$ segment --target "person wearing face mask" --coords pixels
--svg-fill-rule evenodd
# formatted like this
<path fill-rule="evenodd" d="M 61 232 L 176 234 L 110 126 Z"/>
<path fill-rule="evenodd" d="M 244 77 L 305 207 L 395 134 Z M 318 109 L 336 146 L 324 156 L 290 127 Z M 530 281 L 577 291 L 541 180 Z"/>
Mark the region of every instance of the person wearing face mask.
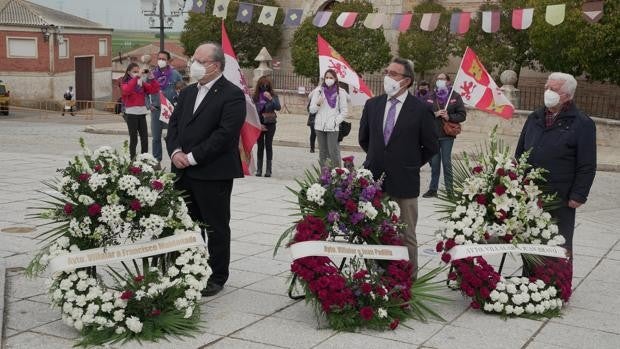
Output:
<path fill-rule="evenodd" d="M 596 130 L 594 122 L 574 104 L 573 99 L 577 85 L 575 78 L 569 74 L 556 72 L 550 74 L 545 85 L 544 102 L 544 107 L 540 108 L 529 115 L 522 129 L 515 153 L 517 159 L 527 151 L 531 151 L 527 162 L 535 167 L 541 167 L 547 170 L 546 179 L 546 185 L 552 193 L 557 193 L 562 206 L 549 212 L 555 220 L 558 225 L 559 233 L 567 240 L 564 246 L 572 256 L 572 243 L 575 225 L 575 217 L 576 209 L 583 205 L 586 201 L 596 173 Z M 527 269 L 525 265 L 523 271 L 527 273 Z"/>
<path fill-rule="evenodd" d="M 364 167 L 371 171 L 376 179 L 384 175 L 383 190 L 399 204 L 401 212 L 401 222 L 406 224 L 403 239 L 409 253 L 409 259 L 414 269 L 414 278 L 418 275 L 416 227 L 418 211 L 417 198 L 420 192 L 420 168 L 436 154 L 439 148 L 433 112 L 429 106 L 412 95 L 407 91 L 413 82 L 413 62 L 400 58 L 394 58 L 385 70 L 384 83 L 385 94 L 368 99 L 365 104 L 360 122 L 359 137 L 359 144 L 366 153 Z"/>
<path fill-rule="evenodd" d="M 451 153 L 456 136 L 446 134 L 443 127 L 444 122 L 461 123 L 466 120 L 466 109 L 461 97 L 458 93 L 451 93 L 450 76 L 444 73 L 439 73 L 436 79 L 436 90 L 424 100 L 430 105 L 434 112 L 435 116 L 435 123 L 439 137 L 440 152 L 430 160 L 431 172 L 431 179 L 428 191 L 422 195 L 425 198 L 437 197 L 441 169 L 443 166 L 445 190 L 449 196 L 452 193 L 453 181 L 451 157 Z"/>
<path fill-rule="evenodd" d="M 267 154 L 265 177 L 271 177 L 272 173 L 272 168 L 273 150 L 272 146 L 276 128 L 276 115 L 275 111 L 279 111 L 281 108 L 278 97 L 273 90 L 271 80 L 266 76 L 262 76 L 258 80 L 254 89 L 253 100 L 259 115 L 262 131 L 257 142 L 257 170 L 255 174 L 258 177 L 262 176 L 263 160 L 264 150 Z"/>
<path fill-rule="evenodd" d="M 148 153 L 148 135 L 146 117 L 148 110 L 145 104 L 147 94 L 159 93 L 159 86 L 156 81 L 149 79 L 146 71 L 140 71 L 140 67 L 135 63 L 131 63 L 127 66 L 125 74 L 121 79 L 122 102 L 124 106 L 124 118 L 127 125 L 130 138 L 129 147 L 131 159 L 135 159 L 137 146 L 138 134 L 140 138 L 141 153 Z"/>
<path fill-rule="evenodd" d="M 230 228 L 230 204 L 233 185 L 233 179 L 244 177 L 239 146 L 240 132 L 246 117 L 246 102 L 244 92 L 223 76 L 226 61 L 221 45 L 214 43 L 207 43 L 199 46 L 194 53 L 190 71 L 192 79 L 198 81 L 183 89 L 179 94 L 177 104 L 170 118 L 167 139 L 167 149 L 172 162 L 172 171 L 177 174 L 176 188 L 185 192 L 190 218 L 205 224 L 208 240 L 209 264 L 213 272 L 209 279 L 206 288 L 201 292 L 205 296 L 213 296 L 221 291 L 229 276 L 230 250 L 231 233 Z"/>
<path fill-rule="evenodd" d="M 157 54 L 157 66 L 153 71 L 153 78 L 157 81 L 164 96 L 171 102 L 172 102 L 176 94 L 176 83 L 182 80 L 181 74 L 170 65 L 171 57 L 170 53 L 162 50 Z M 161 103 L 159 99 L 159 94 L 150 95 L 151 107 L 151 128 L 153 155 L 160 163 L 162 159 L 162 129 L 166 127 L 166 124 L 160 121 Z M 159 163 L 156 168 L 161 168 Z"/>
<path fill-rule="evenodd" d="M 325 166 L 328 159 L 331 166 L 341 166 L 340 150 L 338 140 L 339 131 L 341 122 L 346 119 L 348 111 L 348 105 L 347 94 L 345 90 L 339 87 L 338 83 L 337 74 L 334 70 L 328 68 L 323 77 L 323 83 L 312 92 L 312 97 L 309 108 L 309 113 L 316 113 L 314 125 L 319 148 L 319 162 L 321 167 Z"/>
<path fill-rule="evenodd" d="M 430 95 L 429 91 L 430 91 L 429 83 L 425 81 L 420 81 L 417 88 L 417 92 L 416 92 L 415 96 L 422 101 L 426 101 Z"/>

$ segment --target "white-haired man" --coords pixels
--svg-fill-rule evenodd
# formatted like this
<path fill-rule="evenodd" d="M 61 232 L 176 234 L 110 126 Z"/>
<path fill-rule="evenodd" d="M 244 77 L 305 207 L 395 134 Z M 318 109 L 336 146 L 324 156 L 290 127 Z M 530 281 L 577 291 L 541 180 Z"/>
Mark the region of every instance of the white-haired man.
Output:
<path fill-rule="evenodd" d="M 545 106 L 530 114 L 522 130 L 516 151 L 517 158 L 526 150 L 531 150 L 528 162 L 536 167 L 542 167 L 550 172 L 546 175 L 548 185 L 552 191 L 557 193 L 562 206 L 550 212 L 557 221 L 560 234 L 567 240 L 564 246 L 572 256 L 572 244 L 575 222 L 575 210 L 586 202 L 596 171 L 596 131 L 594 122 L 585 114 L 577 108 L 573 100 L 577 84 L 575 78 L 569 74 L 556 72 L 549 75 L 548 79 L 545 85 L 544 102 Z"/>

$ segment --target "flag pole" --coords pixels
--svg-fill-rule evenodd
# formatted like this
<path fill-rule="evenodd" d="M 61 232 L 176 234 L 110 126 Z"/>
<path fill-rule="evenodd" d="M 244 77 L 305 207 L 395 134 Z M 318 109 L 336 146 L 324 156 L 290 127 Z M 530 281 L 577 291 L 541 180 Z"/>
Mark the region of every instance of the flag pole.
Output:
<path fill-rule="evenodd" d="M 460 74 L 463 61 L 469 47 L 467 46 L 465 51 L 461 59 L 457 73 L 457 74 L 455 77 L 454 81 L 458 81 L 459 74 Z M 446 106 L 442 109 L 446 111 L 448 106 L 454 90 L 454 85 L 451 89 L 450 93 L 446 102 Z"/>

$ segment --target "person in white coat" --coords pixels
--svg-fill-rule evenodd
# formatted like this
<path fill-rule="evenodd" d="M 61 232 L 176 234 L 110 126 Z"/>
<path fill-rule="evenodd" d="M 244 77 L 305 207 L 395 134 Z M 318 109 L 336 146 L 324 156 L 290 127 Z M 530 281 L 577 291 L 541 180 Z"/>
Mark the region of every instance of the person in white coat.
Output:
<path fill-rule="evenodd" d="M 331 166 L 341 166 L 340 152 L 338 140 L 339 128 L 341 122 L 347 118 L 348 108 L 347 94 L 345 90 L 339 87 L 338 82 L 337 75 L 334 70 L 330 69 L 325 72 L 323 79 L 323 83 L 312 92 L 312 97 L 309 108 L 309 113 L 316 113 L 314 125 L 319 148 L 319 162 L 321 167 L 325 166 L 328 159 Z"/>

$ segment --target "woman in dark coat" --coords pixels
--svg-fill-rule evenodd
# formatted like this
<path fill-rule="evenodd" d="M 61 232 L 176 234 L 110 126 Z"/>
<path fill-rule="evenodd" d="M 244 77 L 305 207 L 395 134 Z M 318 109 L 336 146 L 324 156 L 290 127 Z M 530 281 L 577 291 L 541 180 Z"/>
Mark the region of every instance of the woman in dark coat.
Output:
<path fill-rule="evenodd" d="M 272 173 L 273 146 L 273 140 L 276 129 L 276 116 L 275 111 L 279 111 L 281 108 L 278 96 L 274 93 L 271 81 L 267 76 L 262 76 L 257 82 L 254 90 L 253 99 L 260 118 L 262 131 L 257 142 L 258 147 L 257 160 L 257 167 L 256 176 L 262 176 L 263 160 L 264 151 L 267 156 L 266 163 L 266 170 L 264 174 L 265 177 L 271 177 Z"/>

